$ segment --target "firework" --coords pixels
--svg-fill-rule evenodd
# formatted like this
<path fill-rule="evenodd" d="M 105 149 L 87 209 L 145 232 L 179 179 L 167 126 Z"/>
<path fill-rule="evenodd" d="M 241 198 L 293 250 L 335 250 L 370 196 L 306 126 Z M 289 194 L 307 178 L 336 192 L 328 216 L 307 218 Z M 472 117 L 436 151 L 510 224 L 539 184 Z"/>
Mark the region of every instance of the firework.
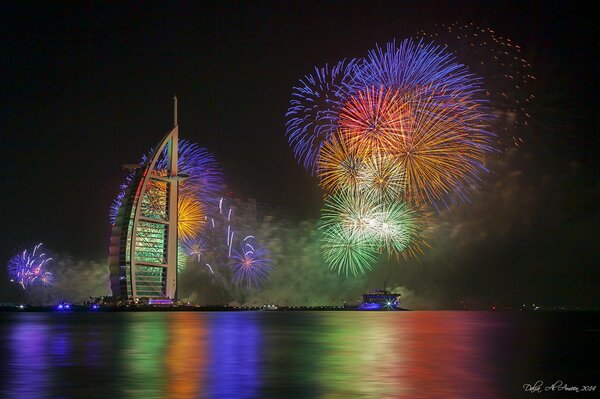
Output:
<path fill-rule="evenodd" d="M 208 248 L 206 239 L 203 237 L 198 237 L 194 240 L 191 240 L 187 242 L 184 242 L 182 246 L 184 251 L 186 255 L 194 258 L 198 262 L 200 262 L 202 258 L 205 254 Z"/>
<path fill-rule="evenodd" d="M 178 236 L 182 241 L 193 240 L 198 235 L 205 221 L 204 213 L 200 202 L 194 198 L 186 195 L 180 195 L 178 203 Z"/>
<path fill-rule="evenodd" d="M 406 173 L 407 182 L 404 199 L 413 203 L 445 201 L 450 192 L 464 197 L 464 192 L 477 185 L 479 172 L 485 171 L 485 154 L 493 150 L 492 145 L 494 137 L 488 130 L 492 115 L 483 96 L 481 81 L 468 71 L 464 65 L 456 63 L 453 55 L 439 46 L 406 40 L 397 45 L 390 42 L 385 49 L 378 47 L 370 52 L 360 67 L 359 79 L 368 84 L 395 90 L 396 94 L 388 102 L 384 94 L 355 96 L 352 108 L 356 110 L 364 109 L 372 113 L 352 111 L 353 119 L 367 121 L 369 116 L 377 112 L 398 123 L 390 128 L 394 133 L 374 137 L 357 123 L 348 125 L 348 134 L 367 151 L 375 149 L 379 154 L 383 153 L 396 155 Z M 389 106 L 390 102 L 394 102 L 396 106 Z"/>
<path fill-rule="evenodd" d="M 111 224 L 114 224 L 116 220 L 124 198 L 132 180 L 136 172 L 130 172 L 126 177 L 124 182 L 119 186 L 120 190 L 116 198 L 112 202 L 109 211 L 109 219 Z"/>
<path fill-rule="evenodd" d="M 323 145 L 318 158 L 318 174 L 321 186 L 327 191 L 331 193 L 335 193 L 341 190 L 353 190 L 357 187 L 359 170 L 361 170 L 362 158 L 357 155 L 349 149 L 344 139 L 336 135 Z"/>
<path fill-rule="evenodd" d="M 321 229 L 332 229 L 339 237 L 343 234 L 335 229 L 341 228 L 345 237 L 359 239 L 363 247 L 367 246 L 375 249 L 380 253 L 385 250 L 390 255 L 397 255 L 406 250 L 411 255 L 418 253 L 426 243 L 430 231 L 429 226 L 430 214 L 422 208 L 415 209 L 406 203 L 395 201 L 377 201 L 358 192 L 352 193 L 344 192 L 327 198 L 322 212 L 321 223 Z"/>
<path fill-rule="evenodd" d="M 349 143 L 351 149 L 360 154 L 367 156 L 373 154 L 390 153 L 395 146 L 406 122 L 407 114 L 406 110 L 407 106 L 398 90 L 386 88 L 382 86 L 377 87 L 371 86 L 351 97 L 340 112 L 339 119 L 340 131 Z"/>
<path fill-rule="evenodd" d="M 220 194 L 223 188 L 223 179 L 222 174 L 214 158 L 207 150 L 185 140 L 179 140 L 178 169 L 180 175 L 187 176 L 179 185 L 180 197 L 194 198 L 205 208 L 216 205 Z M 109 214 L 111 223 L 115 223 L 120 208 L 135 172 L 131 172 L 127 177 L 125 181 L 120 187 L 120 191 L 111 206 Z M 165 207 L 166 201 L 166 186 L 159 190 L 161 182 L 153 181 L 155 188 L 149 187 L 147 191 L 148 201 L 150 205 L 158 208 Z M 166 158 L 164 154 L 157 162 L 156 168 L 159 175 L 161 169 L 166 169 Z M 149 155 L 143 155 L 139 165 L 142 166 L 147 162 Z"/>
<path fill-rule="evenodd" d="M 398 254 L 405 250 L 411 242 L 413 242 L 418 232 L 420 225 L 419 215 L 405 203 L 397 202 L 387 202 L 381 204 L 377 209 L 377 213 L 374 219 L 374 222 L 369 225 L 371 234 L 377 241 L 379 245 L 389 252 L 387 254 Z"/>
<path fill-rule="evenodd" d="M 222 173 L 214 157 L 205 149 L 184 139 L 179 141 L 178 164 L 178 171 L 180 175 L 185 175 L 186 179 L 180 182 L 180 194 L 194 196 L 204 205 L 215 205 L 223 188 L 223 178 Z M 166 169 L 166 157 L 164 156 L 159 159 L 156 169 Z"/>
<path fill-rule="evenodd" d="M 334 133 L 338 126 L 339 113 L 345 102 L 355 90 L 354 80 L 355 60 L 343 60 L 331 68 L 327 65 L 323 68 L 315 68 L 315 74 L 305 76 L 293 90 L 290 107 L 287 113 L 286 132 L 289 142 L 293 149 L 296 157 L 310 173 L 315 173 L 317 158 L 322 145 Z"/>
<path fill-rule="evenodd" d="M 178 245 L 177 252 L 177 271 L 180 273 L 186 268 L 187 264 L 187 257 L 184 249 L 182 245 Z"/>
<path fill-rule="evenodd" d="M 355 61 L 336 77 L 344 76 L 336 85 L 324 85 L 332 76 L 327 70 L 317 70 L 317 80 L 312 76 L 311 84 L 295 89 L 292 105 L 288 113 L 287 135 L 296 155 L 310 171 L 316 168 L 321 186 L 326 192 L 320 227 L 323 233 L 322 252 L 327 264 L 340 273 L 355 275 L 371 268 L 380 254 L 411 256 L 421 252 L 431 234 L 429 206 L 449 205 L 459 199 L 465 200 L 468 192 L 478 186 L 480 173 L 487 170 L 485 166 L 487 153 L 494 152 L 495 135 L 490 132 L 495 120 L 481 80 L 444 47 L 418 40 L 408 39 L 398 43 L 392 42 L 369 51 L 365 58 Z M 329 95 L 319 96 L 325 87 Z"/>
<path fill-rule="evenodd" d="M 375 222 L 379 211 L 378 205 L 365 196 L 355 193 L 344 191 L 327 198 L 322 213 L 321 224 L 324 229 L 331 225 L 340 225 L 349 235 L 356 236 L 360 236 L 366 239 L 371 239 L 372 226 Z"/>
<path fill-rule="evenodd" d="M 25 289 L 34 285 L 50 285 L 52 282 L 52 273 L 45 270 L 45 267 L 53 258 L 46 258 L 46 254 L 42 250 L 42 243 L 38 243 L 30 253 L 26 250 L 12 257 L 7 264 L 7 272 L 12 282 L 17 282 Z"/>
<path fill-rule="evenodd" d="M 369 51 L 367 57 L 360 62 L 360 67 L 356 71 L 356 79 L 362 86 L 367 87 L 373 86 L 399 90 L 404 93 L 416 90 L 433 90 L 437 87 L 445 87 L 447 91 L 460 91 L 464 93 L 474 93 L 480 91 L 480 82 L 464 65 L 457 63 L 454 56 L 443 48 L 432 43 L 426 43 L 422 40 L 416 41 L 407 38 L 398 44 L 394 41 L 386 44 L 385 48 L 378 46 L 374 49 Z"/>
<path fill-rule="evenodd" d="M 233 282 L 239 286 L 245 285 L 249 288 L 259 287 L 262 280 L 269 277 L 272 268 L 268 250 L 260 246 L 252 236 L 248 236 L 241 242 L 239 251 L 234 249 L 231 255 L 231 265 L 234 271 Z"/>
<path fill-rule="evenodd" d="M 207 240 L 204 236 L 200 236 L 193 240 L 188 242 L 184 242 L 182 246 L 184 254 L 192 258 L 200 264 L 202 259 L 207 259 L 209 256 Z M 215 273 L 209 263 L 205 263 L 209 271 L 213 274 Z"/>
<path fill-rule="evenodd" d="M 363 273 L 371 269 L 373 264 L 377 261 L 377 249 L 371 240 L 363 235 L 348 229 L 340 223 L 333 222 L 322 226 L 322 236 L 321 247 L 323 258 L 330 268 L 336 270 L 339 274 L 352 275 L 357 275 Z"/>
<path fill-rule="evenodd" d="M 447 101 L 442 104 L 433 95 L 412 105 L 410 111 L 411 117 L 407 128 L 398 142 L 394 153 L 405 171 L 406 181 L 405 199 L 414 203 L 444 201 L 449 193 L 461 194 L 477 184 L 479 179 L 478 174 L 485 170 L 485 154 L 492 150 L 490 136 L 485 129 L 486 113 L 474 105 L 466 111 L 458 99 L 454 103 Z"/>
<path fill-rule="evenodd" d="M 400 197 L 404 190 L 406 183 L 405 172 L 397 156 L 390 155 L 373 155 L 365 160 L 362 164 L 357 177 L 357 185 L 359 190 L 362 194 L 379 202 L 396 200 Z"/>

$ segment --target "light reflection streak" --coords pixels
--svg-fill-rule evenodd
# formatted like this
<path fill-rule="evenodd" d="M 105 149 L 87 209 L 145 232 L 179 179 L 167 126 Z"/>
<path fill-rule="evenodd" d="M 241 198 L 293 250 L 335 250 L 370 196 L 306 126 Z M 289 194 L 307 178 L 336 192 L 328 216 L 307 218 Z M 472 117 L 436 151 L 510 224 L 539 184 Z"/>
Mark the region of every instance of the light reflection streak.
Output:
<path fill-rule="evenodd" d="M 210 348 L 208 353 L 210 366 L 206 368 L 207 393 L 209 398 L 261 398 L 259 390 L 261 384 L 260 361 L 260 352 L 262 341 L 262 333 L 259 323 L 260 313 L 230 313 L 214 313 L 210 315 L 210 323 L 211 327 L 206 345 Z"/>
<path fill-rule="evenodd" d="M 187 314 L 189 313 L 172 312 L 169 316 L 169 343 L 165 361 L 168 375 L 166 379 L 168 383 L 168 397 L 172 399 L 197 398 L 204 387 L 204 373 L 206 357 L 205 350 L 205 327 L 204 314 L 200 313 Z"/>
<path fill-rule="evenodd" d="M 9 382 L 3 390 L 1 396 L 10 399 L 32 398 L 36 397 L 41 399 L 47 397 L 50 380 L 49 370 L 50 366 L 48 354 L 48 345 L 52 343 L 48 339 L 48 327 L 42 315 L 32 314 L 20 315 L 23 319 L 16 322 L 8 334 L 8 344 L 11 352 L 7 367 L 2 371 L 7 373 Z"/>
<path fill-rule="evenodd" d="M 165 387 L 168 376 L 164 372 L 163 364 L 167 351 L 168 338 L 166 329 L 168 320 L 162 313 L 130 313 L 131 319 L 128 324 L 125 337 L 126 343 L 122 354 L 125 365 L 125 369 L 123 393 L 125 398 L 140 399 L 161 398 L 165 397 Z"/>

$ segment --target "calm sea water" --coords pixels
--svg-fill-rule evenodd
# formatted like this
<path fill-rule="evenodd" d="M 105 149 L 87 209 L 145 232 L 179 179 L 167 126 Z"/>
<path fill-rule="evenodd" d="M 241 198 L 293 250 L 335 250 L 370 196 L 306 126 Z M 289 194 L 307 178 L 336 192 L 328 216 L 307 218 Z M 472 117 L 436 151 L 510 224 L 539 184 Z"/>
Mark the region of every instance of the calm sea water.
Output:
<path fill-rule="evenodd" d="M 545 387 L 561 380 L 568 386 L 600 385 L 600 319 L 596 313 L 408 312 L 213 312 L 147 313 L 0 313 L 1 359 L 1 398 L 315 398 L 443 398 L 592 397 L 598 393 L 555 391 L 544 391 L 540 394 L 524 392 L 523 385 L 542 381 Z"/>

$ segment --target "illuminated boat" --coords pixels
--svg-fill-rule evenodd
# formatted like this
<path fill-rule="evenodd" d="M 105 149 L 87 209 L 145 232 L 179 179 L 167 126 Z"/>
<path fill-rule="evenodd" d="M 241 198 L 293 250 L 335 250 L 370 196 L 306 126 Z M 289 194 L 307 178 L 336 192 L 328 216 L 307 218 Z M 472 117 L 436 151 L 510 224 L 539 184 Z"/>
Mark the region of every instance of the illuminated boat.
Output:
<path fill-rule="evenodd" d="M 360 310 L 399 310 L 399 298 L 400 294 L 391 293 L 384 289 L 376 289 L 362 295 L 363 299 L 363 303 L 357 308 Z"/>

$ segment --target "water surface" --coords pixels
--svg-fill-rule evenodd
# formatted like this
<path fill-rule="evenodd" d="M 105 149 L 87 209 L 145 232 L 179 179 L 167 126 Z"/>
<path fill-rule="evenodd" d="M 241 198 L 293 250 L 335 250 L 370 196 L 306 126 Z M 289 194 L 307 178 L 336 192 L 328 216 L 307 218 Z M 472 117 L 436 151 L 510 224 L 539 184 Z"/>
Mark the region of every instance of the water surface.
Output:
<path fill-rule="evenodd" d="M 542 379 L 547 386 L 560 379 L 571 385 L 599 385 L 598 372 L 600 324 L 596 313 L 408 312 L 134 312 L 126 313 L 0 313 L 2 371 L 0 398 L 261 398 L 492 398 L 561 396 L 559 392 L 525 393 L 522 386 Z M 585 392 L 571 397 L 593 397 Z"/>

